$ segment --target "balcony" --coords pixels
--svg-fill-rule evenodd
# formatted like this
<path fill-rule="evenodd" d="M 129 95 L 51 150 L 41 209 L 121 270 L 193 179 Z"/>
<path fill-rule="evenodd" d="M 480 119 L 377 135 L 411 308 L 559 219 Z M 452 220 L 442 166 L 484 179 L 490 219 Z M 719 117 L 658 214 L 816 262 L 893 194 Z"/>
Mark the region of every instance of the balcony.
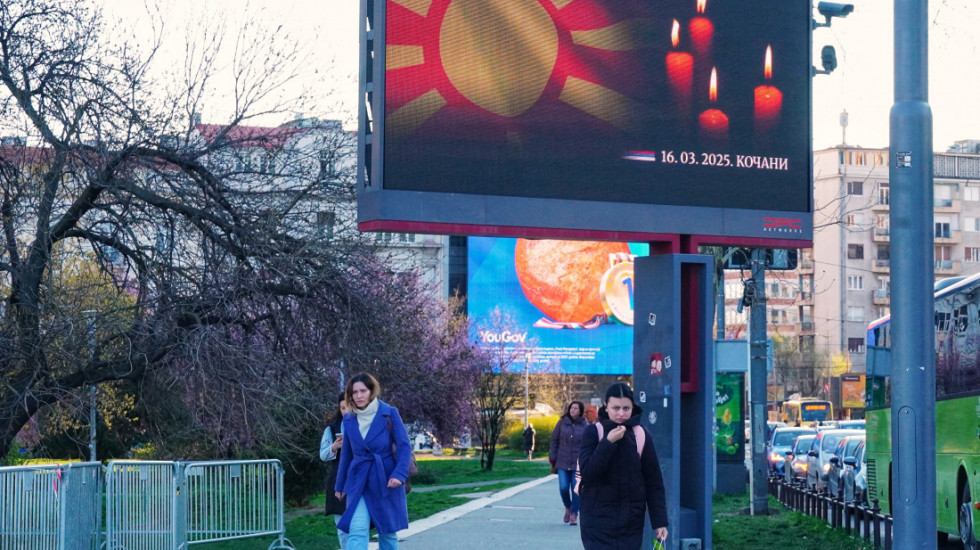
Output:
<path fill-rule="evenodd" d="M 872 272 L 886 274 L 890 273 L 890 259 L 874 259 L 872 266 Z"/>
<path fill-rule="evenodd" d="M 872 211 L 889 211 L 890 207 L 889 205 L 890 199 L 889 197 L 877 197 L 876 201 L 871 207 Z"/>
<path fill-rule="evenodd" d="M 873 303 L 876 305 L 890 305 L 890 290 L 884 289 L 877 289 L 873 291 Z"/>
<path fill-rule="evenodd" d="M 874 242 L 886 243 L 890 241 L 890 228 L 886 227 L 875 227 L 873 231 L 872 237 Z"/>
<path fill-rule="evenodd" d="M 951 244 L 956 244 L 962 242 L 962 236 L 961 231 L 957 230 L 954 231 L 934 232 L 934 243 Z"/>
<path fill-rule="evenodd" d="M 934 263 L 934 273 L 938 275 L 958 275 L 961 271 L 961 261 L 945 260 L 936 260 Z"/>
<path fill-rule="evenodd" d="M 962 211 L 961 201 L 956 199 L 934 199 L 934 211 L 942 213 L 956 213 Z"/>
<path fill-rule="evenodd" d="M 802 335 L 803 334 L 814 334 L 814 325 L 812 321 L 803 321 L 798 324 L 798 328 L 797 333 Z"/>
<path fill-rule="evenodd" d="M 806 272 L 813 273 L 813 262 L 811 258 L 800 258 L 798 265 L 798 271 L 802 272 Z"/>

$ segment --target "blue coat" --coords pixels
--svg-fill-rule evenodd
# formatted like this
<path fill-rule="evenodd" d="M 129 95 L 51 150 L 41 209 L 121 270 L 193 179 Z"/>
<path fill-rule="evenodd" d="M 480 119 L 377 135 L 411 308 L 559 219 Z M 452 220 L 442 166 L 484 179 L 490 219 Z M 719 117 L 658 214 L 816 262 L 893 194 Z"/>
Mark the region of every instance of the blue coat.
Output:
<path fill-rule="evenodd" d="M 343 425 L 344 441 L 341 451 L 335 490 L 346 493 L 347 509 L 340 519 L 338 529 L 349 533 L 351 518 L 359 500 L 363 497 L 373 524 L 380 533 L 391 533 L 408 527 L 408 515 L 404 485 L 394 489 L 387 488 L 388 479 L 395 478 L 404 482 L 408 476 L 411 449 L 406 429 L 396 408 L 379 400 L 379 407 L 366 436 L 362 438 L 355 413 L 344 415 Z M 397 456 L 392 454 L 392 442 L 396 442 Z"/>

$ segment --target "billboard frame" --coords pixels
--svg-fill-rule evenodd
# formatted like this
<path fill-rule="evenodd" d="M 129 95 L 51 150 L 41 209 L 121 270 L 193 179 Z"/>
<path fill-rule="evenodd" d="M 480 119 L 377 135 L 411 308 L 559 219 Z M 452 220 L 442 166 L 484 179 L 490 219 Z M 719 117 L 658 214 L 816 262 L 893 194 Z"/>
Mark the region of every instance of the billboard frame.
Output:
<path fill-rule="evenodd" d="M 384 189 L 386 57 L 386 18 L 387 0 L 360 0 L 359 42 L 360 54 L 357 197 L 359 230 L 367 232 L 383 231 L 476 236 L 514 236 L 536 238 L 640 241 L 663 244 L 662 252 L 689 251 L 694 244 L 787 248 L 806 248 L 812 246 L 814 208 L 812 147 L 808 148 L 807 163 L 809 198 L 807 211 L 757 210 L 718 207 L 595 201 Z M 808 75 L 812 64 L 812 26 L 807 15 Z M 812 142 L 812 111 L 807 120 L 808 143 Z M 812 77 L 807 82 L 808 103 L 812 106 Z M 692 242 L 678 243 L 685 238 L 691 238 Z"/>

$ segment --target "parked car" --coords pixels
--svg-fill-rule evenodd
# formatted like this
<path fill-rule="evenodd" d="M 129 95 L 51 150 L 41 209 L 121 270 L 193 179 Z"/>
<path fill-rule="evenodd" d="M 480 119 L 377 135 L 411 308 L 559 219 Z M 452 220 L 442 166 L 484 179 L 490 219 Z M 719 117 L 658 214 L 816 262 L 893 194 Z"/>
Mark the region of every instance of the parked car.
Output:
<path fill-rule="evenodd" d="M 866 444 L 863 440 L 858 446 L 853 457 L 846 457 L 844 460 L 844 468 L 842 482 L 844 493 L 844 500 L 847 502 L 855 502 L 867 504 L 866 450 Z"/>
<path fill-rule="evenodd" d="M 774 430 L 770 439 L 767 445 L 767 458 L 770 472 L 779 475 L 784 475 L 785 469 L 786 455 L 792 448 L 794 443 L 799 436 L 804 435 L 812 435 L 816 433 L 815 430 L 809 428 L 789 427 L 779 427 Z"/>
<path fill-rule="evenodd" d="M 791 451 L 786 454 L 788 464 L 790 464 L 790 468 L 786 470 L 787 474 L 787 481 L 801 480 L 806 477 L 807 458 L 807 453 L 817 434 L 801 434 L 795 441 Z"/>
<path fill-rule="evenodd" d="M 827 473 L 827 482 L 828 492 L 832 497 L 842 496 L 843 485 L 842 484 L 842 478 L 845 466 L 844 459 L 849 457 L 853 457 L 858 445 L 864 442 L 865 436 L 863 434 L 847 436 L 841 439 L 832 456 L 828 459 L 829 467 Z"/>
<path fill-rule="evenodd" d="M 829 467 L 828 461 L 842 438 L 851 435 L 858 435 L 863 434 L 865 430 L 853 430 L 832 429 L 819 431 L 808 451 L 806 479 L 806 486 L 810 489 L 822 489 L 826 486 L 827 474 Z"/>
<path fill-rule="evenodd" d="M 865 429 L 866 423 L 865 419 L 859 419 L 855 420 L 846 420 L 838 421 L 838 428 L 843 429 Z"/>

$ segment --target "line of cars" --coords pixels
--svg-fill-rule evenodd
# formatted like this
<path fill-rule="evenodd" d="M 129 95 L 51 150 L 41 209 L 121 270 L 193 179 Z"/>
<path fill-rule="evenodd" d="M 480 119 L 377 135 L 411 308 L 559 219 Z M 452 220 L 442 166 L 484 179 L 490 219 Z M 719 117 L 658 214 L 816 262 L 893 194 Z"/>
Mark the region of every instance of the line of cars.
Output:
<path fill-rule="evenodd" d="M 827 490 L 831 495 L 843 497 L 847 501 L 866 502 L 867 483 L 864 446 L 865 433 L 863 420 L 825 422 L 821 425 L 810 427 L 777 426 L 772 429 L 767 446 L 767 457 L 771 473 L 788 479 L 803 481 L 808 489 Z"/>

